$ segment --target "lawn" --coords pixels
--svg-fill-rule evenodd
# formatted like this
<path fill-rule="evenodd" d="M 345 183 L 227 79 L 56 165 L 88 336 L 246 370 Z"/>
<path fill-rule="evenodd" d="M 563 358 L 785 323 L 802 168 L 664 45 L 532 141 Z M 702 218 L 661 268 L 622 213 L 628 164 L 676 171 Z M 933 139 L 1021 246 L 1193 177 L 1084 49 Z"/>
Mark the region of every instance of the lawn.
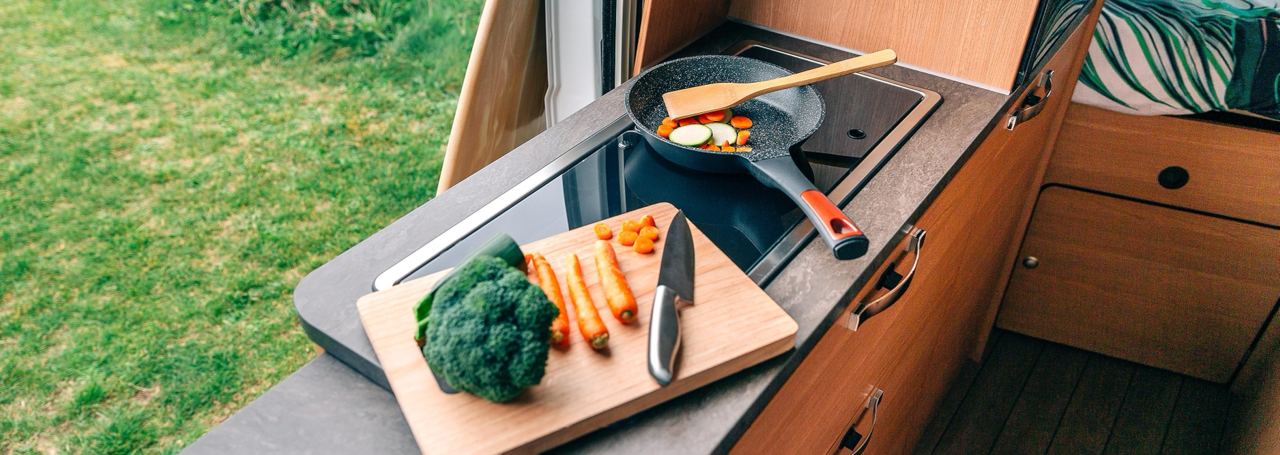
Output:
<path fill-rule="evenodd" d="M 319 51 L 280 50 L 276 40 L 248 37 L 240 26 L 203 10 L 204 4 L 152 0 L 0 1 L 0 300 L 0 453 L 114 453 L 178 451 L 317 354 L 292 310 L 291 291 L 303 275 L 432 196 L 481 2 L 477 0 L 428 1 L 412 37 L 390 41 L 376 56 L 364 57 L 339 46 Z"/>

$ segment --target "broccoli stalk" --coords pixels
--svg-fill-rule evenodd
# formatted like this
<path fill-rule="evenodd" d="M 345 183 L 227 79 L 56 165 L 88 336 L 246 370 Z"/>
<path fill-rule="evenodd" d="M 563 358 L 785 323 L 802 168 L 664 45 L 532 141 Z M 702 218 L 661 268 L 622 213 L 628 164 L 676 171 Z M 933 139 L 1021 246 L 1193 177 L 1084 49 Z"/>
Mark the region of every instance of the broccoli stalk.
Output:
<path fill-rule="evenodd" d="M 459 268 L 456 274 L 437 289 L 430 312 L 423 352 L 433 372 L 445 379 L 453 388 L 471 393 L 491 401 L 502 402 L 514 399 L 526 388 L 539 383 L 544 374 L 550 344 L 548 329 L 559 310 L 538 287 L 529 282 L 525 274 L 502 259 L 489 256 L 480 256 L 472 259 Z"/>

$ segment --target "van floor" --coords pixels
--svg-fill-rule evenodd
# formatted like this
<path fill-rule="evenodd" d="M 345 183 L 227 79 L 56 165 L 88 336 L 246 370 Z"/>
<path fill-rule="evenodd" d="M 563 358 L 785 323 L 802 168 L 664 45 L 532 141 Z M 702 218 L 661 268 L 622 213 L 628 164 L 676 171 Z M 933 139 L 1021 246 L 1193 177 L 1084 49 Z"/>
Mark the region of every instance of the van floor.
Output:
<path fill-rule="evenodd" d="M 993 453 L 1028 454 L 1059 453 L 1115 453 L 1119 454 L 1168 453 L 1218 453 L 1230 404 L 1228 387 L 1006 331 L 995 330 L 986 361 L 981 366 L 973 364 L 961 373 L 916 447 L 916 453 L 963 454 Z"/>

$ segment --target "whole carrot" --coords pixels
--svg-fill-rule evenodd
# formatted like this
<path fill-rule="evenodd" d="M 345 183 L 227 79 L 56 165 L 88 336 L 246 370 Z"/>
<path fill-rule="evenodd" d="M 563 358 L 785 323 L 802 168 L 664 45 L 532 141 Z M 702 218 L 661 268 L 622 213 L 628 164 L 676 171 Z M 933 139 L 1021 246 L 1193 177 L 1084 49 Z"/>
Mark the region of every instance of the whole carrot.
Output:
<path fill-rule="evenodd" d="M 593 348 L 598 350 L 607 347 L 609 334 L 595 307 L 584 279 L 580 262 L 576 254 L 572 254 L 569 261 L 570 274 L 567 280 L 569 289 L 570 300 L 575 310 L 580 332 L 585 340 L 589 342 Z"/>
<path fill-rule="evenodd" d="M 559 309 L 559 316 L 552 322 L 551 331 L 552 344 L 560 348 L 565 348 L 569 346 L 570 327 L 564 300 L 561 291 L 558 280 L 553 269 L 544 256 L 535 252 L 532 256 L 532 263 L 535 268 L 538 279 L 538 284 L 544 293 Z"/>
<path fill-rule="evenodd" d="M 606 241 L 598 240 L 595 244 L 595 261 L 598 277 L 605 294 L 607 303 L 614 317 L 626 325 L 635 321 L 637 311 L 637 305 L 632 292 L 620 267 L 613 247 Z"/>

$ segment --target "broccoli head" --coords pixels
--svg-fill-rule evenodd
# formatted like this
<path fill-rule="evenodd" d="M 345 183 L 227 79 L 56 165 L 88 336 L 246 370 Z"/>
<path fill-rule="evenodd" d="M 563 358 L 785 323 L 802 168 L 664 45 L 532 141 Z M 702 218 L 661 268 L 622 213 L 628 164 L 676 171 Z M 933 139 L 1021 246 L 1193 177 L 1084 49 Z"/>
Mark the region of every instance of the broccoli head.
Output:
<path fill-rule="evenodd" d="M 443 378 L 454 388 L 497 402 L 509 401 L 519 395 L 523 389 L 539 383 L 544 373 L 550 344 L 548 330 L 559 310 L 520 270 L 495 257 L 480 256 L 464 264 L 458 274 L 440 287 L 432 308 L 423 352 L 432 370 Z"/>

